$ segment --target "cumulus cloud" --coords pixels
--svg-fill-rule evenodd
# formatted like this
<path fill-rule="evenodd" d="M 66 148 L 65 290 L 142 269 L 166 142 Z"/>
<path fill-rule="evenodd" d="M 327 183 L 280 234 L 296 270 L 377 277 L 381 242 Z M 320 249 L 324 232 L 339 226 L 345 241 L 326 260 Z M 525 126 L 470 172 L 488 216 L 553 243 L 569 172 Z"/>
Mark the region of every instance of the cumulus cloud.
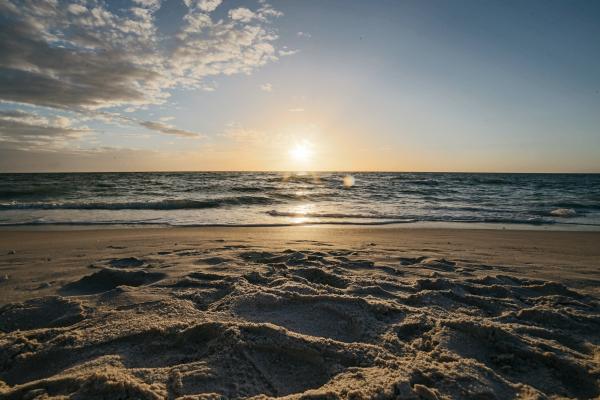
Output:
<path fill-rule="evenodd" d="M 233 20 L 245 22 L 249 22 L 250 21 L 254 18 L 256 18 L 256 14 L 249 9 L 244 7 L 238 7 L 240 8 L 233 9 L 229 11 L 229 17 Z"/>
<path fill-rule="evenodd" d="M 32 106 L 54 109 L 56 113 L 73 112 L 89 115 L 93 111 L 111 110 L 120 113 L 167 102 L 173 89 L 193 89 L 214 90 L 215 84 L 211 81 L 215 76 L 249 73 L 266 64 L 278 60 L 279 54 L 275 44 L 278 35 L 270 26 L 270 20 L 282 14 L 261 0 L 257 9 L 241 7 L 228 11 L 230 18 L 213 20 L 210 13 L 221 6 L 222 0 L 185 0 L 188 10 L 173 35 L 164 33 L 157 27 L 155 13 L 162 5 L 161 0 L 133 0 L 118 7 L 99 0 L 78 1 L 56 0 L 39 2 L 15 0 L 1 0 L 0 5 L 0 102 L 26 104 Z M 162 133 L 190 137 L 198 134 L 161 123 L 141 121 L 142 126 Z M 5 129 L 17 121 L 4 121 Z M 53 132 L 54 124 L 41 124 Z"/>
<path fill-rule="evenodd" d="M 148 8 L 158 8 L 160 5 L 161 1 L 159 0 L 133 0 L 133 2 L 141 6 Z"/>
<path fill-rule="evenodd" d="M 197 3 L 200 10 L 207 12 L 211 12 L 215 10 L 222 2 L 222 0 L 199 0 Z"/>
<path fill-rule="evenodd" d="M 68 11 L 72 14 L 79 15 L 85 13 L 87 10 L 87 8 L 79 4 L 70 4 L 67 8 Z"/>
<path fill-rule="evenodd" d="M 91 2 L 84 6 L 78 3 L 63 5 L 64 1 L 15 4 L 7 0 L 1 7 L 8 20 L 0 26 L 0 100 L 11 101 L 60 108 L 88 107 L 97 108 L 125 105 L 154 104 L 164 102 L 169 96 L 168 90 L 175 87 L 202 88 L 206 77 L 223 74 L 247 73 L 277 58 L 273 43 L 277 36 L 265 26 L 265 13 L 271 9 L 264 6 L 256 13 L 244 7 L 229 10 L 233 22 L 221 21 L 214 22 L 207 13 L 219 6 L 220 0 L 188 1 L 190 8 L 181 23 L 180 31 L 170 47 L 165 49 L 159 44 L 168 38 L 161 37 L 154 21 L 153 8 L 159 3 L 147 0 L 136 0 L 137 4 L 145 7 L 131 7 L 128 13 L 118 13 L 105 7 L 102 3 Z"/>

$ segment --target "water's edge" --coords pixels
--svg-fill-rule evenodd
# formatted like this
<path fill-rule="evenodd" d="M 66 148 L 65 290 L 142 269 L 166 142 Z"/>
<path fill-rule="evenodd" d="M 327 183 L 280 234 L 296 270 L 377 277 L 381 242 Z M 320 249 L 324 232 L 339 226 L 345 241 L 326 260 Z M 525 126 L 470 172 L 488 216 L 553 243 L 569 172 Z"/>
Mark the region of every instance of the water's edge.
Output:
<path fill-rule="evenodd" d="M 117 224 L 113 223 L 70 223 L 4 224 L 0 225 L 0 231 L 8 232 L 13 231 L 57 231 L 90 230 L 109 230 L 170 229 L 229 228 L 233 229 L 248 228 L 303 228 L 307 227 L 328 228 L 351 228 L 394 229 L 433 229 L 478 230 L 527 231 L 578 232 L 600 232 L 600 225 L 568 224 L 528 224 L 524 223 L 516 224 L 485 223 L 479 222 L 439 222 L 425 221 L 403 222 L 386 221 L 382 222 L 357 223 L 353 222 L 322 222 L 263 224 L 199 224 L 173 225 L 162 223 Z"/>

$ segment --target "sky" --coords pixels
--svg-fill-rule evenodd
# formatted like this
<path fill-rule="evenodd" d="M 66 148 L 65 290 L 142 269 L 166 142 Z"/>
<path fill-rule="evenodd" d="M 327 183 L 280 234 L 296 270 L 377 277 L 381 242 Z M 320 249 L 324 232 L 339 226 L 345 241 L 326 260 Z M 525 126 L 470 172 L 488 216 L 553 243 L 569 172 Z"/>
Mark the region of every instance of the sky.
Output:
<path fill-rule="evenodd" d="M 46 0 L 0 0 L 0 172 L 263 170 L 538 172 L 600 172 L 600 1 L 556 1 L 310 0 L 252 1 L 218 0 Z"/>

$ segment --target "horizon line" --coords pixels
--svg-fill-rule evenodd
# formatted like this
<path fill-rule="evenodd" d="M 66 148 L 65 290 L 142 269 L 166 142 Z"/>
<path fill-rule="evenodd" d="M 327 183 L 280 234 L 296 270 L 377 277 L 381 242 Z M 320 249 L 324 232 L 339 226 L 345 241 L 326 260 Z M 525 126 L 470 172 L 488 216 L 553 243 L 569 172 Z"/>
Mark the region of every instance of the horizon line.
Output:
<path fill-rule="evenodd" d="M 406 173 L 437 174 L 538 174 L 542 175 L 561 174 L 579 175 L 594 174 L 600 174 L 600 171 L 560 172 L 544 171 L 540 172 L 524 171 L 513 172 L 499 171 L 423 171 L 397 170 L 343 170 L 312 170 L 308 171 L 296 170 L 143 170 L 121 171 L 0 171 L 0 175 L 5 174 L 67 174 L 71 173 L 76 174 L 108 174 L 112 173 L 116 174 L 123 173 L 280 173 L 303 174 L 328 173 L 347 173 L 351 174 L 386 173 L 390 174 L 395 173 L 401 174 Z"/>

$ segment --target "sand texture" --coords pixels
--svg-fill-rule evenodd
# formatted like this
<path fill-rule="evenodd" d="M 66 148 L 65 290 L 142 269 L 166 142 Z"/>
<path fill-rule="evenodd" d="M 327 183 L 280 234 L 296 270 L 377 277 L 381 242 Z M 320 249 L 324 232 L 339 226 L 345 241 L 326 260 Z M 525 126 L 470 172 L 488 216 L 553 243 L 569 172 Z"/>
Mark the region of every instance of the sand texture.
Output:
<path fill-rule="evenodd" d="M 598 298 L 597 234 L 582 236 L 535 236 L 527 243 L 528 233 L 417 232 L 324 230 L 233 231 L 151 230 L 145 232 L 21 233 L 2 236 L 13 249 L 2 248 L 2 289 L 6 300 L 0 310 L 0 399 L 72 398 L 77 399 L 200 399 L 280 397 L 310 399 L 494 399 L 597 398 L 600 394 L 600 305 Z M 574 257 L 571 272 L 552 254 L 553 242 L 578 241 L 582 257 Z M 503 258 L 514 262 L 496 263 Z"/>

